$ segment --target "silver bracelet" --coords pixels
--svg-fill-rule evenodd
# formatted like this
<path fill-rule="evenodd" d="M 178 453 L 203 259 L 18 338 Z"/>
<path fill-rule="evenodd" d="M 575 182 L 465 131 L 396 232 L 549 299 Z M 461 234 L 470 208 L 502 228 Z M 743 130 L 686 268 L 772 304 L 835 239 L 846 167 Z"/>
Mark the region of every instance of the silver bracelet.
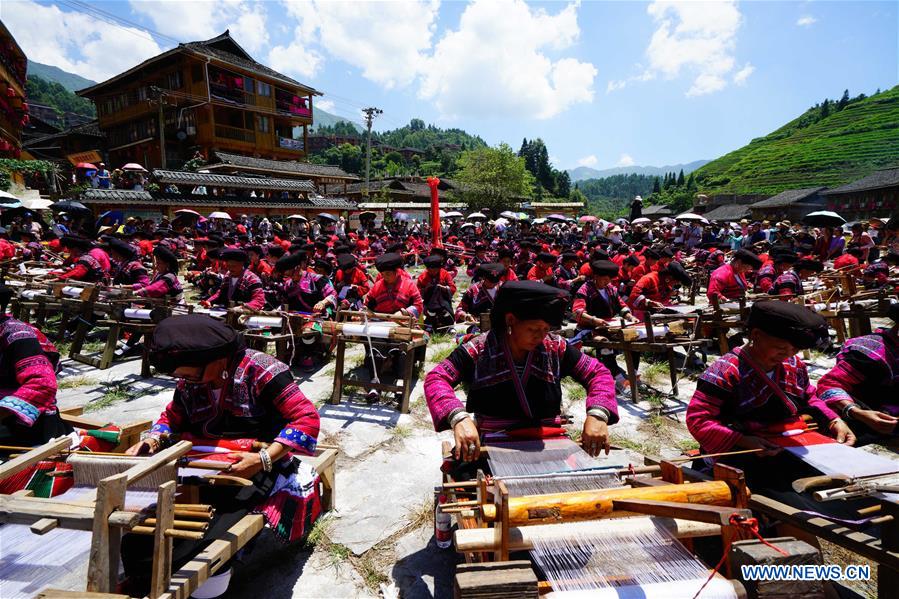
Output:
<path fill-rule="evenodd" d="M 610 414 L 606 408 L 600 407 L 595 407 L 588 410 L 587 413 L 588 416 L 592 416 L 604 422 L 608 423 Z"/>
<path fill-rule="evenodd" d="M 452 416 L 450 420 L 450 429 L 454 428 L 458 423 L 467 418 L 470 418 L 471 416 L 468 412 L 462 411 Z"/>
<path fill-rule="evenodd" d="M 268 472 L 272 472 L 272 460 L 269 454 L 266 449 L 261 449 L 258 453 L 260 457 L 262 464 L 263 471 Z"/>

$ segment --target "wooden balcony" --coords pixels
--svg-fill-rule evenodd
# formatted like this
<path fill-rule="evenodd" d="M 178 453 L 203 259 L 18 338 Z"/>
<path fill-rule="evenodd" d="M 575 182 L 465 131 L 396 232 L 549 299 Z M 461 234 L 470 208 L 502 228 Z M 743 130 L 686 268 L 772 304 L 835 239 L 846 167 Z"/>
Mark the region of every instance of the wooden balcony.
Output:
<path fill-rule="evenodd" d="M 216 124 L 215 127 L 215 137 L 238 141 L 252 144 L 256 144 L 256 131 Z"/>

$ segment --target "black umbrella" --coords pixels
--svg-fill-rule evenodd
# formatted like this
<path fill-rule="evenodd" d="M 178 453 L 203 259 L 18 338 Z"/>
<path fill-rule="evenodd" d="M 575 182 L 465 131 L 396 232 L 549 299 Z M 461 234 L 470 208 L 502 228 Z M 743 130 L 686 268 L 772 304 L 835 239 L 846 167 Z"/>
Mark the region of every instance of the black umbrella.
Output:
<path fill-rule="evenodd" d="M 84 212 L 91 213 L 92 211 L 82 203 L 72 200 L 60 200 L 50 205 L 50 208 L 55 211 L 76 212 Z"/>
<path fill-rule="evenodd" d="M 834 227 L 841 226 L 846 223 L 845 219 L 836 213 L 831 211 L 817 211 L 807 214 L 802 220 L 803 223 L 810 226 L 815 226 Z"/>
<path fill-rule="evenodd" d="M 335 222 L 339 220 L 338 219 L 337 217 L 331 214 L 327 213 L 318 213 L 317 218 L 328 220 Z"/>

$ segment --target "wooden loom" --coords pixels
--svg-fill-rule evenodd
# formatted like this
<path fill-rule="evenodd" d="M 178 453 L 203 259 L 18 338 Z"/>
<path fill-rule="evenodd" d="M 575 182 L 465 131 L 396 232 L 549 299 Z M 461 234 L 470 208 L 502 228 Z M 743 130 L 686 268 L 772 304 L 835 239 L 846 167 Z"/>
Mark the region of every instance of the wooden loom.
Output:
<path fill-rule="evenodd" d="M 532 566 L 526 561 L 509 561 L 513 553 L 532 549 L 542 539 L 557 537 L 562 540 L 573 534 L 600 537 L 615 531 L 664 529 L 690 550 L 694 538 L 720 536 L 725 543 L 748 538 L 744 530 L 733 524 L 731 517 L 748 518 L 752 515 L 747 508 L 750 495 L 741 471 L 722 465 L 716 467 L 714 480 L 697 483 L 689 482 L 680 466 L 668 461 L 659 465 L 618 471 L 618 476 L 625 476 L 626 486 L 537 495 L 510 497 L 505 480 L 492 479 L 480 468 L 474 480 L 455 480 L 447 473 L 440 491 L 448 500 L 437 508 L 452 514 L 457 525 L 453 540 L 456 550 L 463 555 L 466 563 L 457 570 L 455 597 L 535 597 L 551 591 L 549 583 L 537 580 L 531 573 Z M 742 586 L 734 582 L 736 596 L 744 596 Z M 446 441 L 443 447 L 445 457 L 449 455 L 450 446 Z M 483 447 L 482 452 L 489 453 L 491 447 Z M 512 586 L 516 587 L 514 595 L 509 594 Z"/>
<path fill-rule="evenodd" d="M 263 515 L 249 513 L 231 527 L 223 538 L 214 540 L 206 548 L 176 572 L 172 573 L 172 547 L 175 538 L 199 540 L 212 516 L 212 508 L 192 501 L 197 488 L 189 485 L 177 487 L 175 475 L 177 464 L 192 449 L 190 442 L 182 441 L 152 456 L 120 458 L 134 464 L 118 473 L 101 479 L 87 500 L 67 501 L 64 495 L 52 499 L 32 498 L 30 490 L 0 496 L 0 523 L 27 524 L 34 534 L 43 535 L 57 528 L 92 532 L 85 592 L 45 590 L 38 595 L 45 598 L 72 597 L 105 597 L 123 599 L 123 595 L 114 593 L 118 581 L 120 544 L 123 533 L 153 535 L 153 557 L 149 598 L 185 599 L 263 529 Z M 301 457 L 321 475 L 323 510 L 334 509 L 334 471 L 337 454 L 336 447 L 319 446 L 314 457 Z M 67 452 L 71 439 L 64 437 L 49 442 L 0 465 L 0 478 L 5 478 L 52 456 Z M 125 510 L 127 488 L 150 476 L 155 486 L 160 479 L 169 479 L 158 485 L 155 506 L 150 512 Z M 88 467 L 92 460 L 109 460 L 112 454 L 96 455 L 84 454 L 73 467 Z M 208 484 L 249 484 L 239 479 L 228 476 L 210 476 Z"/>
<path fill-rule="evenodd" d="M 338 311 L 336 321 L 325 321 L 321 323 L 324 330 L 336 337 L 336 359 L 334 389 L 329 403 L 336 406 L 340 403 L 344 387 L 350 385 L 369 390 L 385 391 L 399 394 L 399 408 L 401 413 L 409 413 L 409 398 L 414 384 L 413 379 L 414 373 L 419 364 L 424 362 L 425 350 L 428 340 L 426 333 L 418 327 L 418 320 L 411 316 L 398 317 L 393 315 L 352 311 Z M 399 350 L 405 358 L 404 368 L 401 385 L 389 385 L 378 382 L 349 379 L 344 371 L 346 346 L 350 343 L 363 344 L 367 350 L 369 342 L 374 349 L 383 353 L 392 349 Z"/>
<path fill-rule="evenodd" d="M 617 323 L 610 321 L 607 327 L 597 328 L 594 337 L 585 340 L 582 345 L 600 350 L 607 349 L 622 352 L 630 385 L 633 403 L 639 401 L 637 370 L 631 352 L 664 354 L 668 361 L 673 394 L 677 397 L 677 370 L 674 349 L 681 346 L 696 347 L 710 341 L 701 337 L 700 313 L 685 313 L 683 314 L 660 314 L 648 315 L 643 323 L 626 324 L 623 320 Z"/>

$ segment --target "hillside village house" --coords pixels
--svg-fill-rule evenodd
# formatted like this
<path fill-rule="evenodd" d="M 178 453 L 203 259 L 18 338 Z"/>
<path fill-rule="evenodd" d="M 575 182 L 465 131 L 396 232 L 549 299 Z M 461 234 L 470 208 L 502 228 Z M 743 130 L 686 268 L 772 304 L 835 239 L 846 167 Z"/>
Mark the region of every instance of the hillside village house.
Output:
<path fill-rule="evenodd" d="M 868 176 L 839 187 L 821 192 L 824 199 L 827 210 L 835 211 L 849 221 L 880 217 L 888 218 L 899 213 L 899 166 L 878 170 Z"/>
<path fill-rule="evenodd" d="M 22 130 L 28 121 L 28 107 L 25 101 L 25 88 L 27 69 L 27 58 L 4 24 L 0 21 L 0 158 L 20 158 L 22 149 Z"/>
<path fill-rule="evenodd" d="M 279 160 L 302 160 L 306 158 L 307 128 L 312 125 L 313 97 L 322 93 L 257 62 L 226 32 L 206 41 L 183 43 L 108 80 L 78 92 L 96 105 L 100 129 L 106 136 L 110 164 L 117 166 L 134 161 L 148 168 L 179 168 L 199 150 L 207 158 L 215 150 Z"/>

